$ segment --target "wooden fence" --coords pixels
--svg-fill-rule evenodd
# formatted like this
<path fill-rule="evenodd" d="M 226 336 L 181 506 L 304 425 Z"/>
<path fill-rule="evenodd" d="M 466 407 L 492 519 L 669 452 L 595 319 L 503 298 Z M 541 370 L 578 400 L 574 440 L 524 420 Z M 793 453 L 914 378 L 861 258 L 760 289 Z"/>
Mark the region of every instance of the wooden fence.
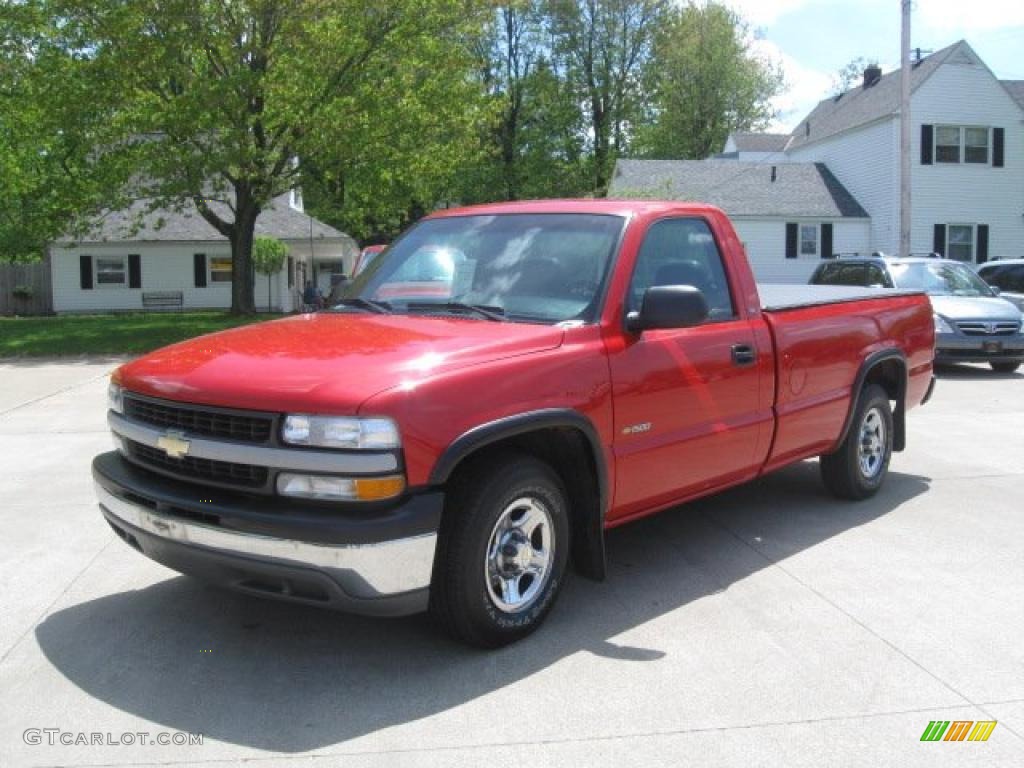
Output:
<path fill-rule="evenodd" d="M 51 314 L 53 310 L 50 263 L 48 257 L 41 262 L 25 264 L 0 263 L 0 315 L 34 315 Z"/>

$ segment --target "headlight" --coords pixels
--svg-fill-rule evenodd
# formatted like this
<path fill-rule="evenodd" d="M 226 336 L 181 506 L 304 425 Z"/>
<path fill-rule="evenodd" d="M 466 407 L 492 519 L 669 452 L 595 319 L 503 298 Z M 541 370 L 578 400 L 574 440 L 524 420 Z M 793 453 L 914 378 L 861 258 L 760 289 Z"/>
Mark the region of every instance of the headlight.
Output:
<path fill-rule="evenodd" d="M 298 414 L 286 415 L 282 431 L 282 438 L 285 443 L 305 446 L 350 449 L 377 450 L 394 449 L 400 447 L 400 438 L 397 426 L 391 419 L 317 416 Z"/>
<path fill-rule="evenodd" d="M 108 386 L 107 395 L 108 408 L 120 414 L 123 414 L 123 391 L 122 387 L 115 383 L 111 382 Z"/>
<path fill-rule="evenodd" d="M 934 320 L 935 332 L 945 334 L 954 333 L 953 328 L 947 320 L 938 314 L 934 314 Z"/>
<path fill-rule="evenodd" d="M 277 478 L 276 485 L 279 495 L 329 501 L 371 501 L 392 498 L 401 494 L 405 487 L 404 478 L 400 475 L 380 477 L 355 478 L 324 475 L 310 475 L 290 473 L 280 473 Z"/>

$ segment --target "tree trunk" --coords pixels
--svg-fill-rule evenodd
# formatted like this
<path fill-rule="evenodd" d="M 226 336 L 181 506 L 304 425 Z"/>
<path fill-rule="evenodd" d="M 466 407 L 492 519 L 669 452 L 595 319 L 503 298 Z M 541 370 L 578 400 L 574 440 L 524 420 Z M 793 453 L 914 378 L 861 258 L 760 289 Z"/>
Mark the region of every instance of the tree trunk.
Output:
<path fill-rule="evenodd" d="M 231 314 L 250 315 L 255 313 L 254 284 L 254 273 L 252 259 L 252 251 L 256 218 L 259 213 L 259 207 L 247 194 L 237 193 L 236 217 L 230 238 L 232 261 L 232 297 Z"/>

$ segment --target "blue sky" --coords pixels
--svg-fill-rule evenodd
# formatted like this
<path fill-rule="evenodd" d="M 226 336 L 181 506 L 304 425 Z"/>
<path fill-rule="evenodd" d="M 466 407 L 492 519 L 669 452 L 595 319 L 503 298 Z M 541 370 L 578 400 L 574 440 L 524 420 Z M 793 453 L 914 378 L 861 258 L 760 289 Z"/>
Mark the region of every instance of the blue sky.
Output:
<path fill-rule="evenodd" d="M 743 15 L 761 39 L 755 43 L 759 51 L 782 65 L 787 79 L 787 91 L 776 99 L 775 106 L 781 113 L 772 129 L 788 132 L 821 99 L 829 95 L 833 78 L 839 69 L 858 56 L 877 60 L 886 72 L 898 67 L 900 39 L 900 0 L 724 0 Z M 912 47 L 935 50 L 965 38 L 999 79 L 1024 79 L 1024 0 L 915 0 L 912 15 Z"/>

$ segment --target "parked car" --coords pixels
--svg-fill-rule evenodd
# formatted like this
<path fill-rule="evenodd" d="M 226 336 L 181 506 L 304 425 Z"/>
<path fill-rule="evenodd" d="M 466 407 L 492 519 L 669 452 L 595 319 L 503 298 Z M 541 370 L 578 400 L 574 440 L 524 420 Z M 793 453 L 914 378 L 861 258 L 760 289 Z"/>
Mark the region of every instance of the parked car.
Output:
<path fill-rule="evenodd" d="M 368 246 L 362 249 L 353 269 L 353 277 L 357 276 L 369 266 L 379 254 L 383 252 L 387 246 L 379 244 Z"/>
<path fill-rule="evenodd" d="M 998 290 L 1001 297 L 1015 304 L 1019 309 L 1024 310 L 1024 258 L 991 262 L 981 265 L 978 269 L 978 274 L 993 288 Z"/>
<path fill-rule="evenodd" d="M 108 419 L 118 449 L 95 458 L 92 469 L 103 517 L 126 543 L 159 563 L 250 594 L 382 616 L 430 610 L 456 638 L 490 648 L 522 638 L 544 621 L 567 577 L 570 563 L 590 578 L 605 577 L 604 531 L 817 455 L 825 485 L 838 497 L 861 500 L 878 492 L 893 453 L 906 445 L 906 411 L 926 401 L 931 391 L 934 332 L 931 308 L 924 293 L 802 286 L 758 289 L 733 226 L 720 210 L 708 206 L 650 201 L 580 200 L 498 204 L 437 212 L 423 219 L 383 254 L 375 268 L 352 281 L 336 309 L 237 329 L 168 347 L 123 365 L 111 377 Z"/>
<path fill-rule="evenodd" d="M 996 372 L 1014 372 L 1024 361 L 1024 339 L 1021 310 L 999 295 L 966 264 L 942 258 L 913 257 L 904 259 L 862 257 L 827 261 L 818 266 L 809 281 L 814 285 L 855 285 L 927 291 L 935 312 L 936 344 L 936 363 L 987 362 Z"/>

